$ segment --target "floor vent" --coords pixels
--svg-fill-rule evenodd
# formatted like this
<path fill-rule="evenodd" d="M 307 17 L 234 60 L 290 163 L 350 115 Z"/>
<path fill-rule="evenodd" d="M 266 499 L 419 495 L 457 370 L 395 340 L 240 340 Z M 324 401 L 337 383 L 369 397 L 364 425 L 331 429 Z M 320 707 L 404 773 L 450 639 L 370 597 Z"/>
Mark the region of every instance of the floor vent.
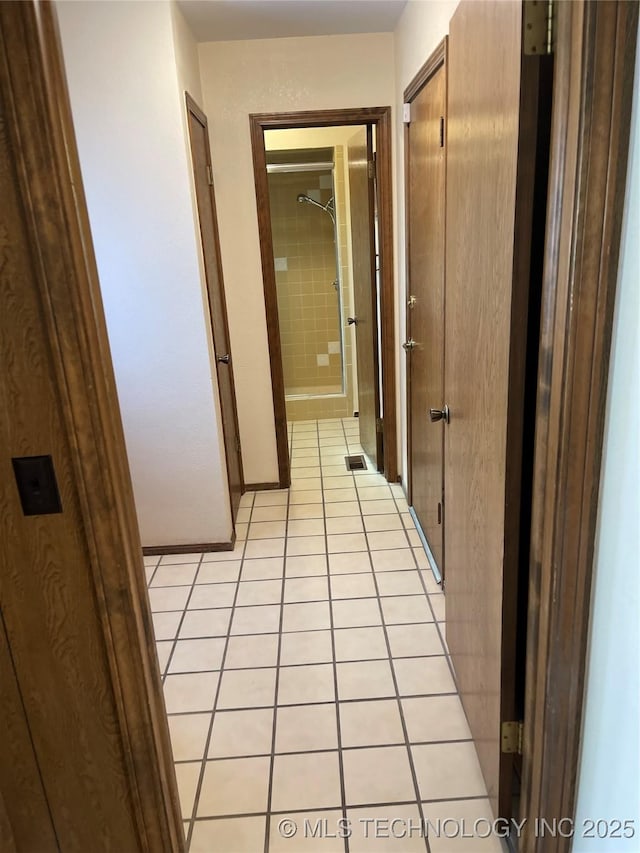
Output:
<path fill-rule="evenodd" d="M 367 470 L 367 467 L 365 459 L 363 455 L 356 455 L 352 456 L 345 456 L 346 468 L 350 471 L 354 471 Z"/>

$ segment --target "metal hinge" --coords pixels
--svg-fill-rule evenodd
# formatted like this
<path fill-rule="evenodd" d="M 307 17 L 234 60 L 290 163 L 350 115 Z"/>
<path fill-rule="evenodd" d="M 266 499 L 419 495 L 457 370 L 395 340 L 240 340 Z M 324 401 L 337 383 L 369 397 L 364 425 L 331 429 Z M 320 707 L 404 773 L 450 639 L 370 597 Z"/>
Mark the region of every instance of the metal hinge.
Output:
<path fill-rule="evenodd" d="M 236 436 L 235 440 L 236 448 L 237 453 L 240 454 L 241 452 L 241 444 L 239 436 Z"/>
<path fill-rule="evenodd" d="M 417 299 L 415 295 L 410 295 L 407 301 L 407 305 L 409 309 L 413 309 L 417 303 Z"/>
<path fill-rule="evenodd" d="M 212 166 L 209 164 L 207 164 L 206 169 L 208 185 L 213 187 L 213 175 Z"/>
<path fill-rule="evenodd" d="M 376 432 L 378 433 L 382 433 L 383 431 L 383 418 L 376 418 Z"/>
<path fill-rule="evenodd" d="M 372 180 L 375 176 L 375 160 L 369 160 L 367 166 L 368 164 L 368 178 Z"/>
<path fill-rule="evenodd" d="M 523 51 L 525 55 L 543 55 L 553 53 L 554 45 L 554 23 L 555 9 L 553 0 L 524 0 L 523 39 Z"/>
<path fill-rule="evenodd" d="M 502 753 L 513 754 L 522 754 L 523 738 L 524 725 L 522 721 L 510 721 L 501 723 L 501 749 Z"/>
<path fill-rule="evenodd" d="M 409 124 L 411 120 L 411 103 L 403 103 L 403 121 L 405 124 Z"/>
<path fill-rule="evenodd" d="M 444 116 L 440 116 L 440 148 L 444 147 L 445 124 L 444 120 Z"/>

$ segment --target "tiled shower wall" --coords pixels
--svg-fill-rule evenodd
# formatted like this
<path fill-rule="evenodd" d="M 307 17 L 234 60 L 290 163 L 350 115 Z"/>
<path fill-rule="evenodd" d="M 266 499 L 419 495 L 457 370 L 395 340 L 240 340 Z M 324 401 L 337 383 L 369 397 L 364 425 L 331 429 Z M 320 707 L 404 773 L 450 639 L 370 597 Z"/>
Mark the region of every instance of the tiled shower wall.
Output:
<path fill-rule="evenodd" d="M 351 334 L 346 332 L 345 353 L 347 388 L 342 387 L 341 334 L 337 291 L 333 284 L 337 277 L 336 256 L 333 224 L 329 215 L 310 205 L 296 202 L 298 194 L 303 193 L 325 205 L 334 193 L 331 171 L 320 172 L 273 173 L 269 175 L 269 187 L 281 341 L 286 396 L 301 395 L 299 399 L 287 399 L 287 416 L 289 420 L 351 416 L 353 412 L 351 388 Z M 343 152 L 340 146 L 335 155 L 335 189 L 341 261 L 341 291 L 344 319 L 348 313 L 350 276 L 348 267 Z"/>

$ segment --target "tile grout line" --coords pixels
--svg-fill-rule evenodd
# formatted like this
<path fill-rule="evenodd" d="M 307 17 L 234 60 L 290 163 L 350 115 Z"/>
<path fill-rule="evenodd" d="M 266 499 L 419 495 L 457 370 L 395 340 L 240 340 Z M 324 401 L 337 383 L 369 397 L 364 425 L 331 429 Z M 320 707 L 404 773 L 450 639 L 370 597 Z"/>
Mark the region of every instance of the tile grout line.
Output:
<path fill-rule="evenodd" d="M 271 811 L 273 791 L 273 780 L 275 763 L 277 728 L 279 681 L 282 644 L 286 571 L 288 530 L 289 526 L 289 511 L 291 488 L 287 492 L 284 544 L 280 598 L 279 628 L 278 632 L 274 694 L 274 702 L 270 759 L 265 824 L 264 853 L 269 853 L 271 822 Z M 290 458 L 293 439 L 293 429 L 289 440 Z"/>
<path fill-rule="evenodd" d="M 162 678 L 162 684 L 164 684 L 168 675 L 178 641 L 179 641 L 179 633 L 188 610 L 188 606 L 194 591 L 196 585 L 195 583 L 202 561 L 204 555 L 202 552 L 194 576 L 194 580 L 190 587 L 182 614 L 179 621 L 175 637 L 172 643 L 171 650 L 168 657 Z"/>
<path fill-rule="evenodd" d="M 380 614 L 381 624 L 387 648 L 389 663 L 389 667 L 392 677 L 397 705 L 404 736 L 404 745 L 406 750 L 418 811 L 422 826 L 425 826 L 425 816 L 421 798 L 421 795 L 406 722 L 401 701 L 397 678 L 393 664 L 393 658 L 386 624 L 376 575 L 370 550 L 368 550 L 373 575 L 373 579 L 377 594 L 377 601 Z M 432 853 L 426 832 L 424 838 L 426 853 Z M 369 548 L 368 534 L 365 529 L 365 539 Z M 359 505 L 361 506 L 359 495 L 357 491 Z M 395 504 L 395 495 L 393 498 Z"/>
<path fill-rule="evenodd" d="M 235 605 L 239 592 L 243 568 L 244 556 L 246 549 L 246 539 L 243 545 L 240 569 L 230 613 L 228 632 L 224 640 L 224 647 L 220 664 L 219 676 L 211 714 L 211 719 L 205 743 L 202 761 L 194 798 L 186 843 L 186 851 L 190 849 L 193 833 L 195 820 L 197 815 L 206 768 L 209 748 L 212 735 L 217 703 L 219 698 L 224 672 L 224 664 L 228 649 L 231 629 L 235 611 Z M 250 517 L 253 510 L 255 495 L 251 502 L 251 510 Z"/>

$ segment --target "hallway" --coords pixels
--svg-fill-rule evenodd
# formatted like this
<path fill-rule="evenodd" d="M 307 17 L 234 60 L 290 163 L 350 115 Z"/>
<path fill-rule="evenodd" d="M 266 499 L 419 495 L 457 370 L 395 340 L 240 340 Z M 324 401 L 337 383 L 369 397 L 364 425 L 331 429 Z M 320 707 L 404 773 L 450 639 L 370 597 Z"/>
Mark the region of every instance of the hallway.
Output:
<path fill-rule="evenodd" d="M 444 640 L 444 598 L 431 573 L 400 486 L 390 485 L 374 471 L 347 472 L 344 455 L 360 454 L 357 419 L 298 422 L 289 426 L 292 469 L 292 489 L 244 494 L 234 552 L 145 558 L 183 815 L 191 853 L 278 853 L 282 851 L 429 851 L 436 853 L 470 853 L 501 850 L 497 838 L 461 838 L 462 832 L 484 834 L 491 815 L 471 736 L 454 685 Z M 426 844 L 420 821 L 456 821 Z M 282 838 L 285 817 L 294 820 L 298 831 L 293 839 Z M 338 838 L 340 818 L 349 820 L 350 839 Z"/>

